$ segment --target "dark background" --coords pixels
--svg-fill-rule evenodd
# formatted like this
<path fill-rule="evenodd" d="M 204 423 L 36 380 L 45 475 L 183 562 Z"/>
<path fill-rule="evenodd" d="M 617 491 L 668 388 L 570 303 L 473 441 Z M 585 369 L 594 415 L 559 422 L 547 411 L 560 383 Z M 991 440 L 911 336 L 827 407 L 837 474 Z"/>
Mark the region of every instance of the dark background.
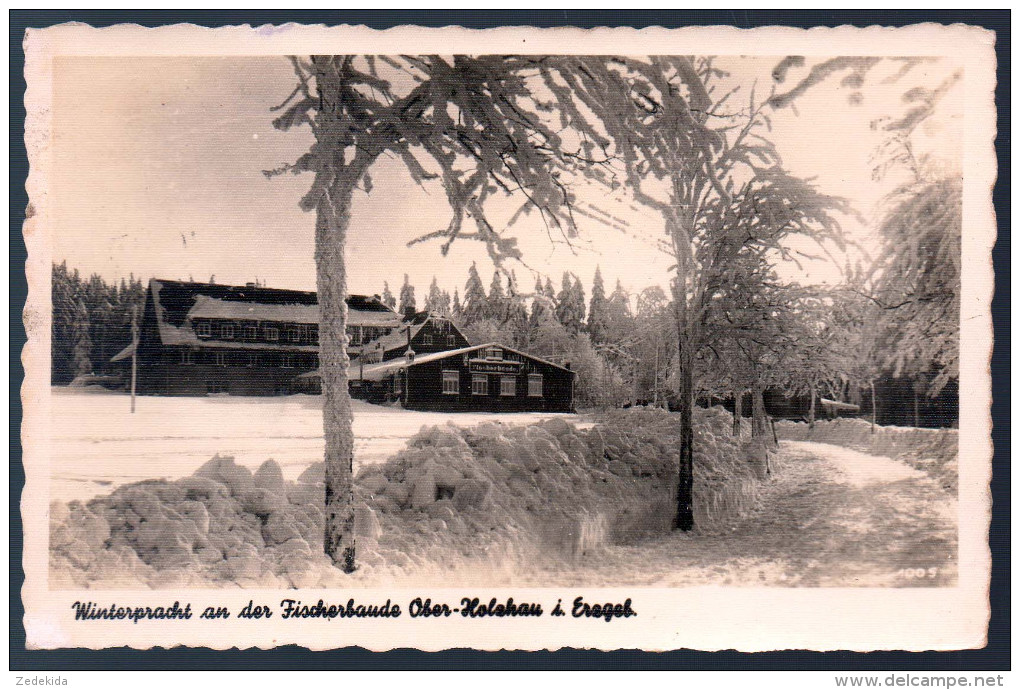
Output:
<path fill-rule="evenodd" d="M 9 210 L 10 368 L 9 389 L 10 411 L 10 541 L 10 670 L 199 669 L 526 669 L 869 670 L 1004 670 L 1010 668 L 1010 476 L 1009 399 L 1010 287 L 1009 283 L 1010 73 L 1010 10 L 956 11 L 721 11 L 594 11 L 588 10 L 502 11 L 145 11 L 26 11 L 10 10 L 10 205 Z M 259 650 L 157 649 L 143 652 L 129 649 L 26 651 L 20 590 L 24 580 L 21 558 L 23 535 L 19 503 L 24 483 L 20 439 L 21 415 L 20 390 L 24 374 L 20 354 L 26 340 L 21 314 L 28 290 L 24 270 L 26 251 L 21 232 L 28 199 L 24 187 L 29 165 L 23 137 L 25 80 L 22 41 L 26 27 L 38 28 L 70 21 L 83 22 L 97 27 L 126 22 L 149 26 L 186 22 L 206 26 L 286 23 L 361 24 L 380 29 L 405 23 L 433 27 L 456 25 L 479 29 L 508 25 L 593 27 L 597 26 L 670 27 L 728 24 L 742 29 L 781 24 L 798 27 L 853 25 L 899 26 L 921 22 L 964 23 L 996 31 L 998 133 L 995 140 L 1000 174 L 993 193 L 999 236 L 993 254 L 997 288 L 991 305 L 996 338 L 992 359 L 993 408 L 993 515 L 989 539 L 993 557 L 988 645 L 985 649 L 940 653 L 781 652 L 745 654 L 729 651 L 712 653 L 684 650 L 669 652 L 562 650 L 555 652 L 479 652 L 461 649 L 430 654 L 408 649 L 375 654 L 357 647 L 318 653 L 294 647 Z"/>

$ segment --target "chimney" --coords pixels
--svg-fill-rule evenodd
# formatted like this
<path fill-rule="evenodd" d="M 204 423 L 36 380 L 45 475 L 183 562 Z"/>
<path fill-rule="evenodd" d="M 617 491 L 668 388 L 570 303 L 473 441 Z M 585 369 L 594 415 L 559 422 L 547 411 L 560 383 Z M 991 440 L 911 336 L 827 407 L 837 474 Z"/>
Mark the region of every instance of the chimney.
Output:
<path fill-rule="evenodd" d="M 415 308 L 408 306 L 404 308 L 403 320 L 409 322 L 413 320 L 416 313 Z"/>
<path fill-rule="evenodd" d="M 411 328 L 409 323 L 406 329 L 407 335 L 407 349 L 405 355 L 407 362 L 410 363 L 414 361 L 415 353 L 412 348 L 411 343 Z"/>
<path fill-rule="evenodd" d="M 567 370 L 571 370 L 571 363 L 568 361 L 567 360 L 564 364 L 564 366 Z"/>

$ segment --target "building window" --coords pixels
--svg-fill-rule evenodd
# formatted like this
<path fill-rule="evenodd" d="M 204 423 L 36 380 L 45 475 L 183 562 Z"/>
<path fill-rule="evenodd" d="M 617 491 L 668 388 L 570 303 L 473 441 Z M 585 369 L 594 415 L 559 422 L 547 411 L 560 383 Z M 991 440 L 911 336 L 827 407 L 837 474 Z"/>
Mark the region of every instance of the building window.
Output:
<path fill-rule="evenodd" d="M 294 356 L 290 354 L 284 354 L 280 356 L 281 368 L 294 368 Z"/>
<path fill-rule="evenodd" d="M 431 334 L 425 334 L 422 339 L 423 345 L 430 346 L 433 344 L 433 338 Z"/>
<path fill-rule="evenodd" d="M 505 376 L 500 378 L 500 396 L 511 397 L 516 395 L 516 381 L 515 377 Z"/>
<path fill-rule="evenodd" d="M 446 336 L 446 343 L 448 347 L 452 347 L 456 345 L 456 340 L 455 335 L 451 334 Z"/>
<path fill-rule="evenodd" d="M 270 341 L 277 341 L 279 338 L 279 329 L 275 327 L 265 327 L 264 331 L 265 333 L 265 338 Z"/>
<path fill-rule="evenodd" d="M 472 374 L 472 395 L 488 395 L 488 376 L 484 374 Z"/>
<path fill-rule="evenodd" d="M 449 394 L 454 395 L 459 393 L 459 372 L 455 371 L 442 371 L 442 390 L 443 394 Z"/>
<path fill-rule="evenodd" d="M 220 335 L 222 339 L 233 339 L 234 335 L 234 326 L 231 324 L 222 324 L 220 327 Z"/>
<path fill-rule="evenodd" d="M 205 322 L 201 322 L 196 325 L 196 332 L 199 337 L 211 337 L 211 324 Z"/>
<path fill-rule="evenodd" d="M 180 363 L 184 365 L 191 365 L 195 364 L 195 359 L 194 352 L 190 350 L 185 350 L 181 352 Z"/>
<path fill-rule="evenodd" d="M 318 329 L 318 325 L 313 325 L 309 327 L 310 333 L 310 339 L 312 343 L 317 345 L 319 341 Z"/>
<path fill-rule="evenodd" d="M 227 366 L 227 353 L 221 352 L 215 352 L 214 355 L 214 361 L 216 366 Z"/>
<path fill-rule="evenodd" d="M 543 397 L 543 378 L 541 374 L 530 374 L 528 377 L 528 397 Z"/>
<path fill-rule="evenodd" d="M 250 353 L 252 354 L 248 354 L 247 361 L 247 367 L 257 367 L 259 364 L 259 358 L 258 354 Z"/>
<path fill-rule="evenodd" d="M 289 330 L 289 337 L 292 342 L 300 342 L 301 337 L 300 332 L 297 328 L 293 328 Z"/>
<path fill-rule="evenodd" d="M 503 359 L 503 352 L 502 348 L 496 347 L 491 347 L 486 350 L 485 355 L 486 359 L 501 360 Z"/>
<path fill-rule="evenodd" d="M 246 326 L 245 329 L 245 338 L 248 340 L 257 340 L 257 330 L 258 330 L 256 326 Z"/>

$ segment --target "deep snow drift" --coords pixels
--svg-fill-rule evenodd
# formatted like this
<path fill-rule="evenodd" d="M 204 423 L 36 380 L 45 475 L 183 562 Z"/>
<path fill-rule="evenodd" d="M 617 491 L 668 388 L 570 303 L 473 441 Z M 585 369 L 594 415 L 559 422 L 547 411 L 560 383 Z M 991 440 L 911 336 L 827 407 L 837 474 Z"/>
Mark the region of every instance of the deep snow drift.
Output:
<path fill-rule="evenodd" d="M 362 467 L 355 478 L 359 569 L 352 577 L 340 573 L 321 552 L 323 525 L 323 472 L 321 463 L 311 466 L 294 481 L 287 481 L 277 462 L 267 461 L 254 472 L 226 457 L 216 457 L 186 478 L 131 483 L 90 501 L 54 502 L 51 507 L 51 587 L 307 587 L 370 586 L 401 581 L 513 585 L 519 575 L 541 568 L 554 570 L 608 545 L 630 544 L 668 530 L 674 509 L 676 418 L 660 410 L 638 409 L 607 413 L 592 429 L 580 429 L 561 418 L 524 426 L 487 422 L 466 429 L 447 424 L 420 430 L 391 460 Z M 720 408 L 696 412 L 695 517 L 699 532 L 719 531 L 755 509 L 768 460 L 764 446 L 738 443 L 729 434 L 731 417 Z"/>
<path fill-rule="evenodd" d="M 810 429 L 807 423 L 783 421 L 777 424 L 778 434 L 784 439 L 799 441 L 811 441 L 839 445 L 873 455 L 891 457 L 907 464 L 935 479 L 944 490 L 956 495 L 958 481 L 959 433 L 954 429 L 935 429 L 887 426 L 876 426 L 873 434 L 870 422 L 863 419 L 841 418 L 833 420 L 817 421 L 814 429 Z"/>

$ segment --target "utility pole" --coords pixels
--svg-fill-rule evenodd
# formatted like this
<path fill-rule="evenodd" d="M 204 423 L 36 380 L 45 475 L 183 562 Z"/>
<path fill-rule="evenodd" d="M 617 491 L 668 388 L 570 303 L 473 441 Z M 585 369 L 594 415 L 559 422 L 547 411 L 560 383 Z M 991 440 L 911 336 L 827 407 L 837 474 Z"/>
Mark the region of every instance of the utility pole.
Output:
<path fill-rule="evenodd" d="M 131 399 L 130 410 L 133 415 L 135 411 L 136 384 L 137 380 L 137 363 L 139 340 L 139 331 L 137 313 L 137 305 L 132 306 L 132 322 L 131 327 L 133 347 L 132 354 L 131 394 Z"/>

